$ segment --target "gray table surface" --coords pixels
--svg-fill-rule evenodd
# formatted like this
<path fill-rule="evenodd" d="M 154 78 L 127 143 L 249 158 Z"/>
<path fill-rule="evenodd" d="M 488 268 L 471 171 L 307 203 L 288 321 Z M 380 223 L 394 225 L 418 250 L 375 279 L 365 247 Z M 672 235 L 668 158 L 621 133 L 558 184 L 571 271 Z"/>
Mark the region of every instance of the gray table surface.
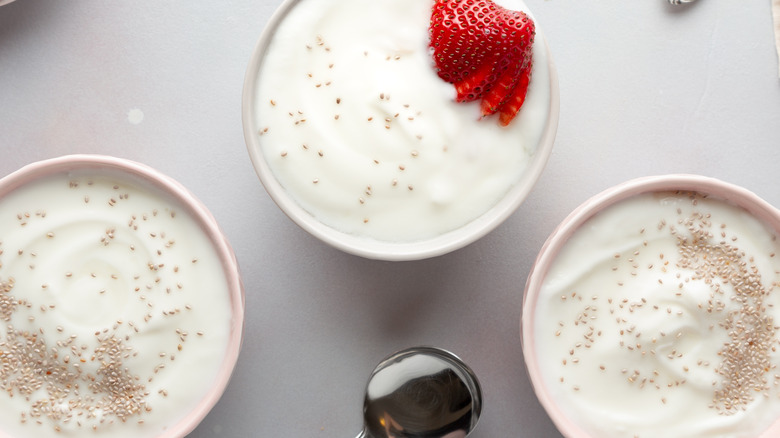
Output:
<path fill-rule="evenodd" d="M 548 234 L 576 206 L 603 189 L 638 176 L 681 172 L 707 175 L 744 186 L 780 207 L 780 87 L 769 0 L 743 2 L 703 0 L 686 7 L 672 7 L 664 0 L 623 1 L 607 0 L 527 0 L 551 47 L 560 78 L 561 116 L 554 152 L 538 184 L 522 207 L 495 231 L 470 246 L 447 255 L 423 261 L 396 263 L 365 260 L 330 248 L 297 227 L 273 204 L 254 173 L 243 140 L 240 103 L 245 68 L 259 34 L 281 0 L 166 1 L 18 0 L 0 9 L 0 176 L 33 161 L 73 153 L 108 154 L 144 162 L 180 181 L 208 206 L 222 226 L 237 253 L 246 289 L 246 335 L 241 357 L 225 396 L 190 437 L 352 437 L 359 431 L 364 383 L 377 361 L 394 350 L 419 344 L 437 345 L 459 354 L 480 375 L 486 406 L 473 438 L 561 437 L 535 397 L 525 371 L 519 331 L 523 287 L 531 265 Z"/>

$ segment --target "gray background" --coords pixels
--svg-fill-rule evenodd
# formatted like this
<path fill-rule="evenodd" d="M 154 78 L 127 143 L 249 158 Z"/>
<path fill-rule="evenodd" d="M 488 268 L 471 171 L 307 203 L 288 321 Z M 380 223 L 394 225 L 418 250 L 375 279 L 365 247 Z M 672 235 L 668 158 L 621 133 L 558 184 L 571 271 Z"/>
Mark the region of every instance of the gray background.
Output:
<path fill-rule="evenodd" d="M 18 0 L 0 9 L 0 174 L 6 174 L 30 162 L 71 153 L 108 154 L 144 162 L 180 181 L 210 208 L 234 246 L 246 286 L 246 336 L 241 357 L 224 397 L 191 437 L 353 437 L 360 430 L 362 398 L 366 377 L 381 358 L 397 349 L 424 343 L 451 349 L 472 366 L 483 383 L 485 410 L 473 438 L 522 437 L 560 437 L 533 394 L 524 366 L 519 330 L 523 286 L 538 250 L 555 225 L 584 200 L 607 187 L 638 176 L 679 172 L 708 175 L 741 185 L 780 207 L 780 87 L 769 0 L 735 1 L 700 0 L 689 7 L 672 7 L 664 0 L 527 0 L 551 47 L 560 78 L 561 112 L 557 140 L 547 168 L 529 198 L 513 216 L 487 237 L 455 253 L 426 261 L 395 263 L 365 260 L 330 248 L 295 226 L 271 201 L 254 173 L 243 140 L 240 103 L 244 72 L 256 40 L 280 0 L 183 1 Z M 136 108 L 144 114 L 142 123 L 132 124 L 127 114 Z"/>

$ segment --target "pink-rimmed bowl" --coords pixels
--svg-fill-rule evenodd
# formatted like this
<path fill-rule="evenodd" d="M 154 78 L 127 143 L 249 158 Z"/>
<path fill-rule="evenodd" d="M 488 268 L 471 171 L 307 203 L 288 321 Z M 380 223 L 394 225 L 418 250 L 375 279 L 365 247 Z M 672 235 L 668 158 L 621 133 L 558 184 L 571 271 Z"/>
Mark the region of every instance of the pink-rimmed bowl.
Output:
<path fill-rule="evenodd" d="M 539 294 L 549 270 L 558 255 L 569 239 L 596 214 L 611 206 L 629 198 L 646 193 L 669 191 L 691 191 L 714 197 L 728 202 L 745 210 L 780 234 L 780 211 L 747 189 L 716 179 L 704 176 L 683 174 L 673 174 L 638 178 L 622 183 L 597 194 L 580 205 L 561 222 L 544 243 L 528 276 L 523 297 L 521 325 L 521 340 L 527 372 L 538 399 L 561 434 L 567 438 L 599 438 L 584 431 L 582 427 L 566 415 L 553 398 L 542 376 L 542 370 L 545 364 L 540 362 L 536 351 L 535 330 L 535 315 Z M 778 419 L 756 438 L 771 438 L 780 436 L 780 419 Z"/>
<path fill-rule="evenodd" d="M 545 124 L 541 130 L 541 137 L 523 173 L 516 182 L 497 203 L 470 222 L 454 230 L 422 240 L 398 242 L 377 240 L 344 232 L 323 223 L 298 203 L 277 180 L 262 151 L 262 142 L 258 134 L 261 128 L 256 119 L 256 97 L 258 92 L 260 71 L 276 30 L 290 12 L 302 0 L 284 0 L 273 15 L 260 36 L 251 56 L 245 75 L 242 99 L 242 118 L 245 141 L 251 161 L 262 184 L 274 202 L 293 222 L 318 239 L 342 251 L 366 258 L 393 261 L 419 260 L 443 255 L 466 246 L 483 237 L 500 225 L 516 211 L 527 197 L 538 181 L 552 151 L 558 125 L 560 101 L 557 72 L 550 50 L 541 32 L 537 27 L 537 40 L 548 58 L 535 77 L 544 78 L 549 85 L 549 107 Z"/>
<path fill-rule="evenodd" d="M 193 431 L 217 403 L 225 391 L 237 362 L 243 339 L 245 295 L 237 261 L 233 251 L 223 232 L 213 216 L 202 202 L 197 199 L 188 189 L 173 179 L 146 165 L 126 159 L 100 155 L 69 155 L 31 163 L 0 179 L 0 199 L 20 188 L 39 179 L 58 174 L 73 172 L 94 172 L 116 175 L 120 178 L 140 183 L 171 199 L 176 206 L 190 215 L 210 242 L 216 255 L 222 266 L 228 290 L 231 314 L 228 343 L 216 377 L 204 395 L 192 409 L 157 437 L 162 438 L 181 438 Z"/>

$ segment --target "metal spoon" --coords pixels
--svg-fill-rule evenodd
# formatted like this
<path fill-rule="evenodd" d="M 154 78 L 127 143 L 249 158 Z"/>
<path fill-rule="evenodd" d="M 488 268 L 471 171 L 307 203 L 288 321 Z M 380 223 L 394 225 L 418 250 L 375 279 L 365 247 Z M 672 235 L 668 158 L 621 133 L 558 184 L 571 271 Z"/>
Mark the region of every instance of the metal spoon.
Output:
<path fill-rule="evenodd" d="M 685 4 L 690 3 L 692 3 L 696 0 L 668 0 L 670 4 L 675 5 Z"/>
<path fill-rule="evenodd" d="M 371 375 L 367 384 L 364 405 L 364 428 L 356 438 L 465 438 L 475 427 L 481 412 L 482 398 L 479 382 L 471 369 L 452 353 L 435 347 L 416 347 L 397 352 L 380 362 Z"/>

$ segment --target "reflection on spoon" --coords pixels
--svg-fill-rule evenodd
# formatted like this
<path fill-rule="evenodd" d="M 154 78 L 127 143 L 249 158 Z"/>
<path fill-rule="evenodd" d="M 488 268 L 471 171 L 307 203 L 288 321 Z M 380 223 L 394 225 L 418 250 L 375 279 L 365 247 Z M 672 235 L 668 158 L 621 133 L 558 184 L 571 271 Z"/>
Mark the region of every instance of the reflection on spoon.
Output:
<path fill-rule="evenodd" d="M 675 5 L 685 4 L 690 3 L 692 3 L 696 0 L 668 0 L 670 4 Z"/>
<path fill-rule="evenodd" d="M 475 427 L 481 412 L 482 404 L 481 388 L 472 370 L 457 357 L 448 351 L 431 347 L 415 347 L 393 354 L 378 364 L 368 381 L 364 404 L 364 427 L 357 438 L 465 438 Z"/>

